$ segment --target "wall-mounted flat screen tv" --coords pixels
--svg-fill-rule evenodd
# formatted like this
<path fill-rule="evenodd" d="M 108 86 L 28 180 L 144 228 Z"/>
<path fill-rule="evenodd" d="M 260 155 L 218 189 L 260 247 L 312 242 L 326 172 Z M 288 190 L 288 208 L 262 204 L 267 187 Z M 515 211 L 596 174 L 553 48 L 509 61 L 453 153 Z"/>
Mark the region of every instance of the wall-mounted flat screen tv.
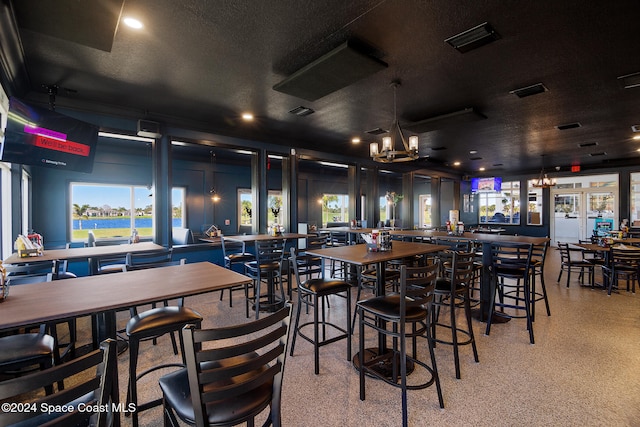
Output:
<path fill-rule="evenodd" d="M 4 142 L 0 145 L 0 160 L 7 162 L 40 166 L 88 173 L 92 172 L 98 136 L 98 126 L 64 115 L 48 109 L 30 105 L 12 96 L 10 100 L 8 119 Z"/>
<path fill-rule="evenodd" d="M 484 178 L 472 178 L 471 183 L 471 192 L 497 192 L 501 191 L 502 177 L 486 177 Z"/>

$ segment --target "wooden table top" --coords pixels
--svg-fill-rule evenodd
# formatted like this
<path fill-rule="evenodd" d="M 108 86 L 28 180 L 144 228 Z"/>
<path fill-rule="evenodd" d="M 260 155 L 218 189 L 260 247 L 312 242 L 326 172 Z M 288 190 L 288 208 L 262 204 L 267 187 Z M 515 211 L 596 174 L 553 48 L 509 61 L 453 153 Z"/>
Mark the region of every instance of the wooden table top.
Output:
<path fill-rule="evenodd" d="M 307 254 L 349 263 L 356 265 L 365 265 L 393 260 L 422 254 L 438 252 L 449 249 L 449 246 L 412 242 L 405 242 L 393 241 L 392 251 L 378 252 L 368 252 L 367 246 L 363 244 L 355 245 L 349 245 L 318 249 L 310 249 L 306 250 Z"/>
<path fill-rule="evenodd" d="M 248 277 L 208 262 L 190 264 L 76 278 L 43 283 L 19 285 L 10 288 L 9 297 L 0 304 L 0 330 L 3 330 L 61 320 L 114 310 L 120 310 L 161 300 L 201 294 L 251 282 Z"/>
<path fill-rule="evenodd" d="M 596 252 L 605 252 L 610 250 L 612 248 L 609 246 L 601 246 L 595 243 L 572 243 L 570 244 L 589 251 Z M 617 249 L 630 250 L 640 250 L 640 247 L 629 246 L 622 244 L 615 244 L 613 247 Z"/>
<path fill-rule="evenodd" d="M 141 252 L 157 250 L 163 250 L 163 246 L 150 242 L 141 242 L 132 244 L 112 245 L 89 247 L 62 249 L 43 250 L 43 255 L 34 257 L 20 257 L 15 252 L 2 262 L 6 264 L 11 264 L 31 262 L 59 260 L 88 259 L 88 258 L 102 256 L 123 255 L 130 252 Z"/>
<path fill-rule="evenodd" d="M 423 230 L 395 230 L 390 232 L 391 235 L 418 237 L 432 237 L 457 238 L 471 240 L 481 242 L 498 242 L 531 243 L 535 245 L 544 243 L 550 240 L 549 238 L 545 237 L 523 236 L 505 235 L 501 235 L 493 233 L 476 233 L 466 232 L 461 235 L 451 235 L 445 231 Z"/>
<path fill-rule="evenodd" d="M 278 235 L 274 236 L 270 234 L 262 234 L 240 235 L 224 236 L 225 240 L 235 241 L 240 242 L 249 242 L 269 240 L 280 239 L 295 239 L 311 237 L 316 236 L 312 234 L 288 233 L 283 233 Z"/>

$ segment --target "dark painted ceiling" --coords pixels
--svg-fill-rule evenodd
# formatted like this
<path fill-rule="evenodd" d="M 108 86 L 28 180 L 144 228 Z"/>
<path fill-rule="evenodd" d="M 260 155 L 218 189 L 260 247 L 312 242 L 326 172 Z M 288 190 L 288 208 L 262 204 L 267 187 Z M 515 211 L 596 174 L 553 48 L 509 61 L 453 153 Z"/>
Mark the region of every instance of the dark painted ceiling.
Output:
<path fill-rule="evenodd" d="M 393 118 L 393 91 L 388 84 L 394 79 L 402 79 L 397 92 L 398 118 L 405 129 L 422 120 L 471 107 L 487 119 L 455 124 L 419 134 L 420 159 L 409 166 L 423 169 L 461 162 L 460 173 L 475 174 L 483 166 L 487 174 L 536 173 L 540 168 L 568 170 L 573 164 L 588 169 L 640 163 L 640 140 L 633 140 L 632 126 L 640 124 L 640 87 L 626 88 L 619 77 L 640 72 L 638 21 L 640 1 L 573 1 L 551 0 L 521 1 L 455 1 L 277 0 L 253 1 L 94 0 L 89 2 L 73 0 L 4 0 L 3 6 L 11 3 L 17 30 L 1 29 L 3 39 L 19 40 L 22 51 L 15 55 L 3 41 L 3 57 L 13 60 L 13 67 L 5 60 L 3 70 L 15 84 L 14 94 L 47 103 L 42 85 L 60 85 L 56 103 L 63 107 L 86 108 L 175 125 L 190 126 L 222 134 L 368 159 L 368 143 L 382 138 L 365 132 L 378 127 L 388 129 Z M 312 102 L 274 90 L 272 86 L 349 40 L 366 44 L 374 57 L 389 66 Z M 498 40 L 462 54 L 444 40 L 487 21 L 499 35 Z M 510 92 L 541 82 L 548 91 L 522 98 Z M 117 22 L 124 16 L 135 16 L 144 22 L 144 29 L 135 31 Z M 302 118 L 288 112 L 299 105 L 316 111 Z M 257 117 L 252 124 L 243 123 L 239 116 L 249 110 Z M 579 122 L 580 127 L 560 131 L 556 126 Z M 357 146 L 349 141 L 355 135 L 363 139 Z"/>

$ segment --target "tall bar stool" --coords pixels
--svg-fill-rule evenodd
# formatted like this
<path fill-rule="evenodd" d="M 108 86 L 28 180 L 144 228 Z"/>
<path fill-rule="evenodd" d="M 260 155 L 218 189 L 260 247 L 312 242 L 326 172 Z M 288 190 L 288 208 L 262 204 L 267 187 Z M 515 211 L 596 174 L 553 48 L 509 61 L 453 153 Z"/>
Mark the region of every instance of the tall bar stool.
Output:
<path fill-rule="evenodd" d="M 307 253 L 306 251 L 310 249 L 320 249 L 326 247 L 328 240 L 328 235 L 318 235 L 316 236 L 311 236 L 306 239 L 305 248 L 296 251 L 296 262 L 298 270 L 298 274 L 302 281 L 303 278 L 310 278 L 314 276 L 319 277 L 324 277 L 324 262 L 322 258 Z M 291 281 L 288 281 L 288 295 L 291 300 L 292 297 L 292 293 L 295 289 Z M 289 258 L 289 262 L 290 266 L 294 262 L 292 258 Z M 292 270 L 289 268 L 289 275 Z"/>
<path fill-rule="evenodd" d="M 531 310 L 531 294 L 530 283 L 532 244 L 526 243 L 503 242 L 499 243 L 491 243 L 492 263 L 490 268 L 491 276 L 491 294 L 489 311 L 486 329 L 486 335 L 490 334 L 492 319 L 497 307 L 501 309 L 501 315 L 511 318 L 525 318 L 531 344 L 535 344 L 534 337 Z M 513 311 L 509 314 L 504 312 L 505 307 Z M 496 301 L 496 293 L 500 300 Z M 518 312 L 524 311 L 524 315 Z"/>
<path fill-rule="evenodd" d="M 475 362 L 479 362 L 478 354 L 472 325 L 470 287 L 474 279 L 475 261 L 475 252 L 464 252 L 448 251 L 442 256 L 450 255 L 450 272 L 445 276 L 439 277 L 436 281 L 434 305 L 434 318 L 432 322 L 432 336 L 435 342 L 453 346 L 456 378 L 460 380 L 459 346 L 466 345 L 471 345 Z M 449 329 L 451 336 L 451 340 L 438 339 L 436 332 L 439 327 Z M 463 308 L 466 322 L 466 329 L 458 326 L 456 313 L 459 308 Z M 449 310 L 449 324 L 440 319 L 440 310 L 446 306 Z M 460 339 L 459 334 L 464 335 L 465 339 Z"/>
<path fill-rule="evenodd" d="M 290 355 L 293 356 L 297 335 L 314 345 L 314 373 L 319 375 L 319 347 L 344 339 L 347 341 L 347 360 L 351 360 L 351 329 L 350 325 L 351 315 L 351 286 L 347 281 L 332 279 L 327 279 L 323 276 L 318 278 L 311 278 L 301 281 L 295 248 L 291 248 L 291 258 L 298 291 L 298 298 L 297 311 L 290 351 Z M 325 315 L 325 300 L 331 295 L 343 296 L 346 300 L 346 317 L 345 326 L 341 327 L 334 323 L 327 321 Z M 313 321 L 300 324 L 301 309 L 304 304 L 307 310 L 310 306 L 313 310 Z M 303 333 L 303 328 L 313 324 L 313 338 Z M 327 337 L 327 328 L 335 329 L 339 334 L 330 338 Z M 320 326 L 322 330 L 322 337 L 320 337 Z"/>
<path fill-rule="evenodd" d="M 532 249 L 531 266 L 531 313 L 532 321 L 535 321 L 535 306 L 537 301 L 544 301 L 546 310 L 547 316 L 551 315 L 544 277 L 544 268 L 549 244 L 549 240 L 543 243 L 544 244 L 533 245 Z M 536 280 L 536 276 L 540 276 L 540 290 L 537 290 Z"/>
<path fill-rule="evenodd" d="M 255 255 L 246 251 L 246 247 L 243 241 L 241 245 L 240 251 L 232 252 L 227 252 L 227 250 L 224 236 L 221 236 L 220 240 L 222 249 L 225 268 L 239 272 L 244 272 L 244 264 L 247 262 L 255 261 Z M 244 285 L 237 285 L 239 286 L 232 287 L 228 289 L 229 293 L 229 307 L 232 307 L 233 291 L 244 291 Z M 225 291 L 223 288 L 220 295 L 220 301 L 222 301 Z M 235 267 L 237 266 L 242 267 L 241 271 Z"/>
<path fill-rule="evenodd" d="M 133 427 L 138 427 L 138 416 L 140 412 L 160 405 L 163 400 L 159 398 L 139 405 L 137 395 L 137 381 L 148 374 L 157 370 L 170 367 L 185 367 L 184 347 L 180 330 L 188 325 L 195 325 L 199 328 L 203 318 L 199 313 L 192 309 L 183 306 L 184 299 L 180 298 L 177 306 L 167 306 L 155 307 L 140 313 L 134 309 L 125 329 L 129 345 L 129 376 L 127 396 L 127 404 L 134 403 L 137 409 L 131 414 Z M 140 342 L 150 340 L 155 341 L 159 337 L 167 334 L 171 335 L 174 354 L 178 353 L 175 344 L 174 332 L 178 332 L 182 363 L 171 363 L 154 366 L 138 374 L 137 369 Z M 178 261 L 160 262 L 134 266 L 133 269 L 152 268 L 161 268 L 166 265 L 173 265 L 177 263 L 184 264 L 183 260 Z"/>
<path fill-rule="evenodd" d="M 249 290 L 249 284 L 245 285 L 246 313 L 246 317 L 249 318 L 249 304 L 253 303 L 257 320 L 261 310 L 266 311 L 275 311 L 283 306 L 285 301 L 284 287 L 282 283 L 282 272 L 286 242 L 286 239 L 271 239 L 267 240 L 256 240 L 255 244 L 256 250 L 256 257 L 255 261 L 245 262 L 245 275 L 252 279 L 253 291 L 252 296 Z M 279 295 L 276 295 L 276 288 L 278 285 L 280 290 Z M 266 284 L 267 289 L 265 293 L 262 287 Z"/>
<path fill-rule="evenodd" d="M 400 266 L 400 293 L 374 297 L 356 303 L 359 316 L 359 331 L 360 399 L 365 401 L 365 379 L 368 374 L 402 390 L 402 414 L 403 426 L 408 426 L 407 390 L 424 389 L 435 384 L 440 407 L 444 409 L 444 404 L 433 346 L 430 322 L 435 283 L 439 266 L 437 262 L 426 266 L 412 267 Z M 393 347 L 386 353 L 365 362 L 365 325 L 382 334 L 392 337 Z M 407 384 L 407 364 L 409 359 L 416 366 L 426 370 L 423 380 L 420 384 Z M 431 361 L 431 365 L 417 359 L 416 339 L 420 337 L 426 338 Z M 386 360 L 392 365 L 392 374 L 390 378 L 375 369 Z M 412 355 L 407 354 L 407 338 L 412 340 Z"/>

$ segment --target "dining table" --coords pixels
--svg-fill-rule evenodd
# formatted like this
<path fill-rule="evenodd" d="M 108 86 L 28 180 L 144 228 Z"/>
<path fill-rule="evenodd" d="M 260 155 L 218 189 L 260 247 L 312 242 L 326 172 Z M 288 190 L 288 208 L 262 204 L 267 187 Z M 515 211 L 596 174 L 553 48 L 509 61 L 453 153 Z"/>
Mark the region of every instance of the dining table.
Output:
<path fill-rule="evenodd" d="M 251 282 L 246 276 L 208 262 L 195 263 L 76 278 L 51 282 L 19 285 L 11 287 L 8 298 L 0 305 L 0 331 L 8 331 L 23 327 L 35 326 L 54 321 L 62 321 L 95 314 L 98 320 L 98 343 L 107 338 L 116 339 L 116 312 L 137 306 L 165 300 L 198 295 Z M 118 398 L 118 381 L 114 378 L 114 399 Z"/>
<path fill-rule="evenodd" d="M 396 241 L 392 243 L 392 248 L 388 251 L 370 251 L 365 244 L 339 246 L 316 249 L 307 249 L 307 254 L 325 259 L 338 261 L 361 267 L 374 264 L 377 270 L 375 291 L 376 295 L 384 295 L 386 290 L 385 263 L 390 261 L 438 252 L 448 249 L 448 246 L 425 243 Z M 381 354 L 386 353 L 387 349 L 384 335 L 380 333 L 378 337 L 378 344 L 377 348 L 365 349 L 365 363 Z M 391 366 L 385 363 L 376 367 L 381 373 L 387 377 L 391 375 Z M 353 358 L 353 363 L 357 370 L 360 365 L 358 353 Z"/>

